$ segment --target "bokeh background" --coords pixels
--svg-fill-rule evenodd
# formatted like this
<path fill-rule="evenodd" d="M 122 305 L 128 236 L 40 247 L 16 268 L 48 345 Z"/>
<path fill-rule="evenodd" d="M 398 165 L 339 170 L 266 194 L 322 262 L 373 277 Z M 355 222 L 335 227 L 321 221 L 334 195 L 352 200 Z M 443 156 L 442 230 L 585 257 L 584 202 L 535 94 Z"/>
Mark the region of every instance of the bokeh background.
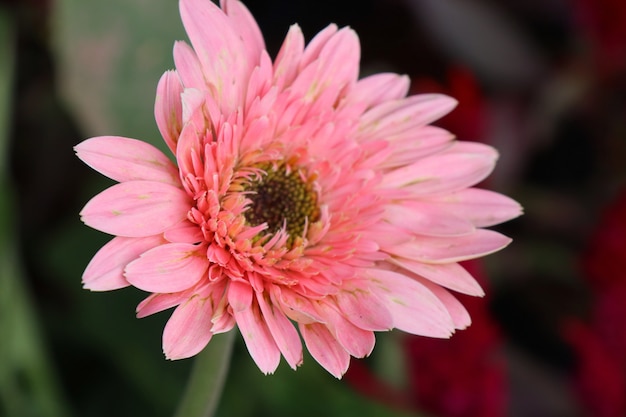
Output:
<path fill-rule="evenodd" d="M 626 415 L 626 86 L 626 4 L 621 0 L 246 0 L 266 36 L 268 50 L 275 55 L 290 24 L 299 23 L 308 39 L 330 22 L 353 27 L 362 40 L 362 75 L 388 70 L 411 75 L 413 92 L 443 92 L 461 100 L 457 110 L 439 122 L 463 140 L 483 141 L 500 149 L 500 164 L 484 185 L 511 196 L 524 204 L 526 215 L 497 228 L 515 239 L 512 246 L 481 261 L 466 264 L 486 288 L 485 299 L 463 298 L 475 323 L 446 342 L 396 333 L 380 334 L 372 357 L 355 361 L 342 381 L 335 380 L 309 357 L 296 373 L 282 363 L 273 377 L 260 374 L 239 338 L 218 416 L 369 416 L 512 417 L 571 416 L 615 417 Z M 81 224 L 77 215 L 84 203 L 111 182 L 79 163 L 71 148 L 85 138 L 102 134 L 140 138 L 164 149 L 152 115 L 155 87 L 162 72 L 173 67 L 171 51 L 174 40 L 185 39 L 175 0 L 1 0 L 0 11 L 0 417 L 37 417 L 172 416 L 193 360 L 165 361 L 161 351 L 161 331 L 170 313 L 136 320 L 133 309 L 145 294 L 131 288 L 109 293 L 91 293 L 81 288 L 81 273 L 93 254 L 110 238 Z"/>

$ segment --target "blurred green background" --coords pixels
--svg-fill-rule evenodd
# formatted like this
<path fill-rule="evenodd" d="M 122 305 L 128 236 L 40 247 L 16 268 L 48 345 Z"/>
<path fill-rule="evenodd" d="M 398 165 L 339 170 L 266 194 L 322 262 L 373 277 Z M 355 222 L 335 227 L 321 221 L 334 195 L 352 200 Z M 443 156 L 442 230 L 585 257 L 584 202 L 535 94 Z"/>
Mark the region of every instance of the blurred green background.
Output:
<path fill-rule="evenodd" d="M 317 1 L 253 0 L 246 2 L 265 32 L 269 52 L 275 54 L 290 24 L 298 21 L 308 39 L 330 22 L 354 27 L 363 41 L 363 74 L 381 71 L 408 73 L 413 79 L 413 92 L 444 91 L 462 100 L 457 114 L 443 121 L 445 127 L 460 127 L 459 138 L 489 142 L 501 151 L 501 161 L 488 185 L 517 199 L 526 207 L 526 216 L 498 229 L 516 239 L 513 246 L 487 260 L 488 308 L 485 320 L 497 329 L 496 348 L 505 364 L 490 397 L 494 407 L 429 408 L 413 385 L 433 375 L 413 375 L 402 334 L 380 334 L 372 358 L 359 362 L 367 378 L 355 373 L 338 382 L 309 357 L 296 373 L 283 363 L 273 377 L 260 374 L 239 338 L 218 416 L 418 416 L 425 412 L 451 417 L 594 415 L 589 401 L 579 397 L 577 381 L 580 358 L 559 332 L 567 317 L 588 318 L 594 302 L 578 264 L 602 209 L 624 185 L 626 145 L 623 53 L 626 37 L 596 31 L 588 4 L 585 0 L 533 2 L 502 1 L 406 0 Z M 110 238 L 81 224 L 77 215 L 85 201 L 112 183 L 79 163 L 71 148 L 85 138 L 102 134 L 140 138 L 165 150 L 152 115 L 156 84 L 163 71 L 173 68 L 171 53 L 174 40 L 186 39 L 175 0 L 2 0 L 0 8 L 0 417 L 172 416 L 193 361 L 166 361 L 161 351 L 161 334 L 169 312 L 137 320 L 133 309 L 146 295 L 132 288 L 106 293 L 91 293 L 81 288 L 81 275 L 91 256 Z M 443 360 L 458 392 L 464 392 L 481 375 L 454 375 L 455 353 Z"/>

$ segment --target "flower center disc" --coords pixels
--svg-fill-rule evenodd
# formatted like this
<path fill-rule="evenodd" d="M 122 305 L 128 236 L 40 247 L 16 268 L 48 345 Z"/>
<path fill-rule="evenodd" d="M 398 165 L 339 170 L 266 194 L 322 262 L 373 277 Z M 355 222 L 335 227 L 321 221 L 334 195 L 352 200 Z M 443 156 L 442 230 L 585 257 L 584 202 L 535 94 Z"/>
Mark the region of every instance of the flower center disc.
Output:
<path fill-rule="evenodd" d="M 319 209 L 317 203 L 317 196 L 310 183 L 304 182 L 297 171 L 287 171 L 285 166 L 281 166 L 275 170 L 268 168 L 260 178 L 253 180 L 244 186 L 244 190 L 249 193 L 248 198 L 251 202 L 248 209 L 243 213 L 247 221 L 253 227 L 267 222 L 266 234 L 275 233 L 284 227 L 289 236 L 290 245 L 295 238 L 301 236 L 304 232 L 306 224 L 319 220 Z"/>

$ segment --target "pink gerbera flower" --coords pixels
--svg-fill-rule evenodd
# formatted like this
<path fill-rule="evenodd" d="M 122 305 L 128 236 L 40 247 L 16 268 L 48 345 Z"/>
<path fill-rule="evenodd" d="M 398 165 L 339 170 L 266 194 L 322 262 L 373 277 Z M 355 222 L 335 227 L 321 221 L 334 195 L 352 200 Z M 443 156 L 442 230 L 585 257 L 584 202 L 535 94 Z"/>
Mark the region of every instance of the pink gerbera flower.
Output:
<path fill-rule="evenodd" d="M 260 30 L 248 10 L 237 0 L 223 0 L 220 8 L 208 0 L 180 0 L 181 16 L 193 48 L 181 41 L 174 44 L 175 71 L 165 72 L 157 87 L 155 115 L 161 134 L 176 158 L 176 164 L 153 146 L 133 139 L 106 136 L 89 139 L 75 147 L 79 157 L 94 169 L 119 182 L 88 201 L 80 215 L 88 226 L 116 236 L 96 254 L 83 275 L 85 288 L 96 291 L 111 290 L 131 285 L 151 293 L 136 309 L 139 318 L 176 306 L 163 334 L 163 350 L 169 359 L 187 358 L 200 352 L 215 334 L 239 328 L 251 356 L 264 373 L 274 372 L 282 356 L 294 370 L 302 361 L 302 338 L 313 357 L 332 374 L 340 378 L 348 368 L 350 356 L 363 357 L 371 353 L 375 342 L 374 332 L 397 328 L 413 334 L 444 338 L 471 323 L 467 312 L 448 290 L 482 296 L 480 285 L 456 262 L 489 254 L 506 246 L 511 239 L 483 228 L 520 215 L 520 205 L 505 196 L 471 187 L 492 172 L 498 153 L 487 145 L 455 141 L 448 131 L 428 125 L 455 107 L 455 100 L 441 95 L 407 96 L 409 78 L 388 72 L 359 79 L 359 41 L 353 30 L 329 25 L 306 46 L 299 26 L 292 26 L 274 62 L 268 55 Z"/>

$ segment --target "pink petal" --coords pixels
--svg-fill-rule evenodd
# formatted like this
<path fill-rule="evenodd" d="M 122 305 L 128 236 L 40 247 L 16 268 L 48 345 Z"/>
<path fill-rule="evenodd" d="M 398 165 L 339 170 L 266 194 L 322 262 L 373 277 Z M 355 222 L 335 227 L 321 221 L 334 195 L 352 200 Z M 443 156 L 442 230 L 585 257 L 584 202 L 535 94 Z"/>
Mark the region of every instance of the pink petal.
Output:
<path fill-rule="evenodd" d="M 176 71 L 180 77 L 184 88 L 206 89 L 207 84 L 202 71 L 202 67 L 194 50 L 184 41 L 176 41 L 173 50 L 174 62 L 176 67 Z"/>
<path fill-rule="evenodd" d="M 404 258 L 389 258 L 390 262 L 442 286 L 458 292 L 474 296 L 483 296 L 484 292 L 476 280 L 462 266 L 457 263 L 448 263 L 438 264 L 426 263 Z"/>
<path fill-rule="evenodd" d="M 214 307 L 214 315 L 212 320 L 213 326 L 211 330 L 214 334 L 230 331 L 236 324 L 235 320 L 232 314 L 231 315 L 232 310 L 229 304 L 226 290 L 229 286 L 230 282 L 226 279 L 222 279 L 218 276 L 216 280 L 211 285 L 211 290 L 210 297 L 212 298 Z M 209 279 L 211 279 L 211 272 L 212 266 L 209 270 Z"/>
<path fill-rule="evenodd" d="M 300 61 L 304 48 L 304 37 L 299 26 L 295 24 L 290 27 L 287 35 L 275 60 L 274 65 L 274 85 L 281 89 L 291 84 L 298 73 Z"/>
<path fill-rule="evenodd" d="M 158 294 L 160 293 L 152 294 L 140 302 L 136 308 L 137 318 L 143 318 L 148 316 L 165 310 L 180 304 L 187 300 L 189 297 L 189 292 L 177 292 L 179 293 Z"/>
<path fill-rule="evenodd" d="M 445 289 L 427 280 L 421 279 L 417 279 L 432 292 L 445 306 L 453 322 L 456 329 L 464 329 L 471 325 L 471 318 L 468 312 L 458 299 Z"/>
<path fill-rule="evenodd" d="M 349 353 L 340 345 L 327 328 L 322 324 L 316 322 L 311 324 L 300 324 L 299 328 L 308 350 L 316 361 L 335 377 L 340 379 L 347 370 L 349 365 L 350 357 Z"/>
<path fill-rule="evenodd" d="M 385 303 L 369 290 L 366 285 L 357 285 L 353 288 L 344 286 L 343 290 L 335 295 L 335 299 L 339 308 L 346 318 L 359 328 L 372 331 L 383 331 L 390 330 L 393 326 L 393 319 L 386 307 Z"/>
<path fill-rule="evenodd" d="M 180 182 L 178 178 L 178 171 L 174 165 L 160 150 L 145 142 L 133 139 L 113 136 L 103 136 L 89 139 L 82 142 L 74 148 L 79 158 L 88 165 L 97 171 L 118 182 L 136 181 L 140 180 L 161 182 L 180 187 Z"/>
<path fill-rule="evenodd" d="M 210 122 L 205 116 L 205 107 L 207 95 L 204 91 L 198 88 L 186 88 L 181 95 L 183 122 L 183 131 L 180 132 L 182 137 L 185 128 L 190 124 L 193 126 L 195 135 L 203 135 L 205 134 Z M 177 153 L 180 145 L 177 143 Z"/>
<path fill-rule="evenodd" d="M 188 212 L 192 205 L 187 195 L 180 189 L 162 182 L 144 181 L 131 181 L 114 185 L 92 198 L 85 206 L 80 214 L 83 222 L 93 228 L 109 234 L 130 237 L 144 237 L 158 234 L 186 218 Z"/>
<path fill-rule="evenodd" d="M 223 333 L 227 332 L 231 330 L 235 327 L 236 323 L 235 318 L 229 313 L 225 313 L 217 317 L 214 317 L 213 321 L 213 325 L 211 329 L 212 333 L 215 334 Z"/>
<path fill-rule="evenodd" d="M 160 293 L 171 293 L 188 289 L 205 277 L 209 264 L 204 254 L 205 248 L 201 245 L 195 245 L 183 243 L 172 243 L 159 246 L 144 253 L 136 260 L 128 264 L 125 270 L 126 279 L 134 286 L 145 291 Z"/>
<path fill-rule="evenodd" d="M 470 154 L 481 155 L 488 158 L 497 159 L 499 155 L 497 150 L 491 146 L 481 143 L 477 142 L 463 141 L 455 141 L 452 146 L 448 147 L 443 153 L 448 154 Z"/>
<path fill-rule="evenodd" d="M 404 230 L 385 222 L 379 222 L 376 227 L 372 227 L 363 233 L 364 236 L 371 240 L 376 242 L 379 246 L 378 255 L 380 256 L 381 251 L 388 247 L 393 247 L 411 240 L 413 238 L 414 234 Z"/>
<path fill-rule="evenodd" d="M 465 260 L 472 259 L 493 253 L 507 246 L 511 241 L 511 239 L 491 230 L 477 229 L 474 233 L 467 235 L 455 237 L 435 237 L 415 236 L 412 241 L 393 247 L 385 249 L 390 253 L 397 256 L 422 262 L 439 264 L 444 263 L 457 262 Z"/>
<path fill-rule="evenodd" d="M 389 270 L 371 270 L 372 290 L 377 291 L 382 298 L 387 301 L 387 307 L 394 318 L 394 327 L 409 333 L 431 337 L 446 338 L 450 336 L 454 329 L 454 324 L 444 304 L 428 289 L 422 284 L 404 275 Z"/>
<path fill-rule="evenodd" d="M 195 355 L 201 351 L 210 341 L 212 334 L 210 330 L 212 325 L 211 318 L 213 312 L 210 303 L 198 296 L 194 296 L 184 303 L 177 307 L 165 326 L 163 336 L 163 348 L 166 358 L 173 360 L 187 358 Z"/>
<path fill-rule="evenodd" d="M 370 355 L 374 348 L 375 344 L 375 336 L 373 331 L 364 330 L 356 326 L 344 319 L 340 324 L 335 326 L 337 340 L 346 351 L 351 355 L 357 358 L 363 358 Z"/>
<path fill-rule="evenodd" d="M 198 225 L 194 224 L 187 220 L 185 220 L 179 224 L 172 227 L 168 229 L 164 232 L 163 237 L 168 241 L 172 243 L 188 243 L 193 244 L 201 242 L 204 240 L 204 237 L 201 230 Z"/>
<path fill-rule="evenodd" d="M 261 371 L 266 374 L 272 374 L 276 369 L 280 360 L 280 352 L 265 321 L 256 303 L 245 310 L 234 312 L 235 319 L 245 342 L 247 348 L 251 356 Z"/>
<path fill-rule="evenodd" d="M 256 293 L 260 309 L 266 324 L 276 344 L 289 365 L 293 369 L 302 364 L 303 358 L 302 345 L 298 333 L 293 325 L 276 305 L 269 300 L 266 293 Z"/>
<path fill-rule="evenodd" d="M 336 306 L 320 301 L 319 306 L 320 312 L 326 321 L 326 325 L 340 345 L 351 355 L 360 358 L 364 357 L 370 354 L 374 347 L 375 341 L 375 337 L 373 332 L 368 330 L 364 330 L 351 323 L 346 316 L 337 310 Z"/>
<path fill-rule="evenodd" d="M 449 147 L 453 144 L 454 135 L 443 129 L 433 126 L 424 126 L 417 129 L 409 129 L 405 131 L 400 131 L 386 137 L 391 149 L 391 154 L 380 164 L 380 168 L 394 168 L 410 164 L 421 158 L 439 153 Z"/>
<path fill-rule="evenodd" d="M 246 94 L 244 111 L 246 120 L 254 120 L 260 117 L 266 116 L 276 99 L 277 93 L 277 89 L 271 84 L 273 75 L 273 64 L 271 58 L 266 51 L 262 51 L 258 64 L 252 71 L 250 75 Z M 256 102 L 257 107 L 251 111 L 251 105 Z"/>
<path fill-rule="evenodd" d="M 405 75 L 401 75 L 393 73 L 378 73 L 359 80 L 351 91 L 345 96 L 345 103 L 341 106 L 356 106 L 361 107 L 366 110 L 392 100 L 398 100 L 406 96 L 410 85 L 410 79 Z"/>
<path fill-rule="evenodd" d="M 232 20 L 218 7 L 210 1 L 202 0 L 181 0 L 179 4 L 181 17 L 189 38 L 202 66 L 206 81 L 211 88 L 212 94 L 224 112 L 228 114 L 236 110 L 243 101 L 242 93 L 249 75 L 253 67 L 258 62 L 250 62 L 248 50 L 240 36 L 233 26 Z"/>
<path fill-rule="evenodd" d="M 207 299 L 210 304 L 214 306 L 214 315 L 212 319 L 213 324 L 217 315 L 220 314 L 219 305 L 222 300 L 225 286 L 225 280 L 221 280 L 213 283 L 202 283 L 182 292 L 170 293 L 158 293 L 152 294 L 141 302 L 136 309 L 138 319 L 170 308 L 177 305 L 185 302 L 192 297 L 199 296 L 203 299 Z M 212 324 L 211 333 L 216 334 L 219 332 L 214 331 L 216 325 Z"/>
<path fill-rule="evenodd" d="M 359 68 L 360 47 L 358 38 L 352 29 L 344 28 L 333 35 L 321 49 L 318 59 L 314 61 L 307 67 L 303 68 L 289 89 L 293 97 L 304 97 L 306 102 L 312 102 L 320 99 L 323 94 L 328 92 L 329 96 L 326 98 L 331 104 L 335 102 L 337 97 L 343 88 L 357 81 Z"/>
<path fill-rule="evenodd" d="M 216 264 L 220 266 L 225 266 L 229 263 L 232 258 L 231 252 L 214 243 L 208 246 L 206 254 L 207 259 L 213 264 Z"/>
<path fill-rule="evenodd" d="M 270 119 L 267 117 L 261 117 L 254 120 L 249 123 L 243 136 L 240 143 L 240 150 L 242 154 L 261 148 L 264 143 L 268 143 L 272 140 L 273 130 Z"/>
<path fill-rule="evenodd" d="M 339 85 L 343 85 L 356 82 L 359 73 L 360 51 L 360 44 L 357 34 L 351 29 L 347 27 L 341 29 L 330 38 L 322 48 L 318 56 L 320 75 L 317 79 L 323 83 L 335 83 Z"/>
<path fill-rule="evenodd" d="M 167 71 L 162 76 L 157 86 L 157 91 L 154 110 L 156 122 L 162 136 L 171 151 L 175 153 L 178 138 L 182 129 L 182 110 L 181 95 L 183 91 L 183 87 L 177 73 L 173 71 Z"/>
<path fill-rule="evenodd" d="M 497 157 L 495 150 L 485 145 L 480 151 L 462 152 L 457 152 L 453 149 L 459 147 L 459 141 L 453 146 L 440 153 L 423 158 L 412 164 L 395 170 L 385 175 L 382 185 L 389 188 L 398 188 L 403 187 L 415 195 L 424 196 L 456 191 L 478 183 L 489 175 L 494 168 Z"/>
<path fill-rule="evenodd" d="M 439 127 L 430 125 L 427 125 L 414 129 L 401 130 L 392 135 L 386 137 L 394 146 L 394 151 L 410 151 L 412 155 L 417 155 L 421 157 L 432 154 L 431 149 L 440 147 L 445 144 L 451 145 L 455 135 L 448 131 Z M 405 146 L 410 143 L 414 145 L 411 147 Z M 420 151 L 417 153 L 412 153 L 415 151 Z"/>
<path fill-rule="evenodd" d="M 178 164 L 181 178 L 184 182 L 189 175 L 193 178 L 202 176 L 204 172 L 204 168 L 202 164 L 203 144 L 203 138 L 206 133 L 205 120 L 202 110 L 203 96 L 198 90 L 186 90 L 183 96 L 183 118 L 187 120 L 179 137 L 176 152 L 176 157 Z"/>
<path fill-rule="evenodd" d="M 249 63 L 257 63 L 260 58 L 261 54 L 265 49 L 265 43 L 261 31 L 252 15 L 242 2 L 235 0 L 220 0 L 221 7 L 230 19 L 233 27 L 243 42 L 246 49 Z"/>
<path fill-rule="evenodd" d="M 310 299 L 295 292 L 287 288 L 281 288 L 278 286 L 272 286 L 271 293 L 272 301 L 276 304 L 280 305 L 282 310 L 290 319 L 299 323 L 305 323 L 305 324 L 324 321 L 312 304 Z"/>
<path fill-rule="evenodd" d="M 430 204 L 424 201 L 408 201 L 401 204 L 388 205 L 385 209 L 385 219 L 392 224 L 403 230 L 409 231 L 413 233 L 431 236 L 457 236 L 471 233 L 476 230 L 472 223 L 435 205 Z"/>
<path fill-rule="evenodd" d="M 375 107 L 364 114 L 360 120 L 360 134 L 364 136 L 371 136 L 377 138 L 384 139 L 400 131 L 404 131 L 426 125 L 440 118 L 448 113 L 457 105 L 457 101 L 452 98 L 438 94 L 424 94 L 412 96 L 398 100 L 385 102 Z"/>
<path fill-rule="evenodd" d="M 234 312 L 244 311 L 250 309 L 252 302 L 253 296 L 253 292 L 252 288 L 248 282 L 236 281 L 231 281 L 228 290 L 228 301 L 230 305 Z"/>
<path fill-rule="evenodd" d="M 306 47 L 302 56 L 300 60 L 300 64 L 299 71 L 306 67 L 319 57 L 320 52 L 324 47 L 329 40 L 336 34 L 338 29 L 337 25 L 334 24 L 330 24 L 315 35 L 313 39 L 309 43 Z"/>
<path fill-rule="evenodd" d="M 501 223 L 517 217 L 522 214 L 522 208 L 519 203 L 508 197 L 498 193 L 491 191 L 474 188 L 469 188 L 444 196 L 432 198 L 432 201 L 443 209 L 462 215 L 470 220 L 476 227 L 486 227 Z"/>
<path fill-rule="evenodd" d="M 162 236 L 149 236 L 151 237 L 139 238 L 115 237 L 101 248 L 95 255 L 84 271 L 82 279 L 84 288 L 94 291 L 107 291 L 125 287 L 130 285 L 123 275 L 124 268 L 130 262 L 137 258 L 143 253 L 163 243 Z"/>

